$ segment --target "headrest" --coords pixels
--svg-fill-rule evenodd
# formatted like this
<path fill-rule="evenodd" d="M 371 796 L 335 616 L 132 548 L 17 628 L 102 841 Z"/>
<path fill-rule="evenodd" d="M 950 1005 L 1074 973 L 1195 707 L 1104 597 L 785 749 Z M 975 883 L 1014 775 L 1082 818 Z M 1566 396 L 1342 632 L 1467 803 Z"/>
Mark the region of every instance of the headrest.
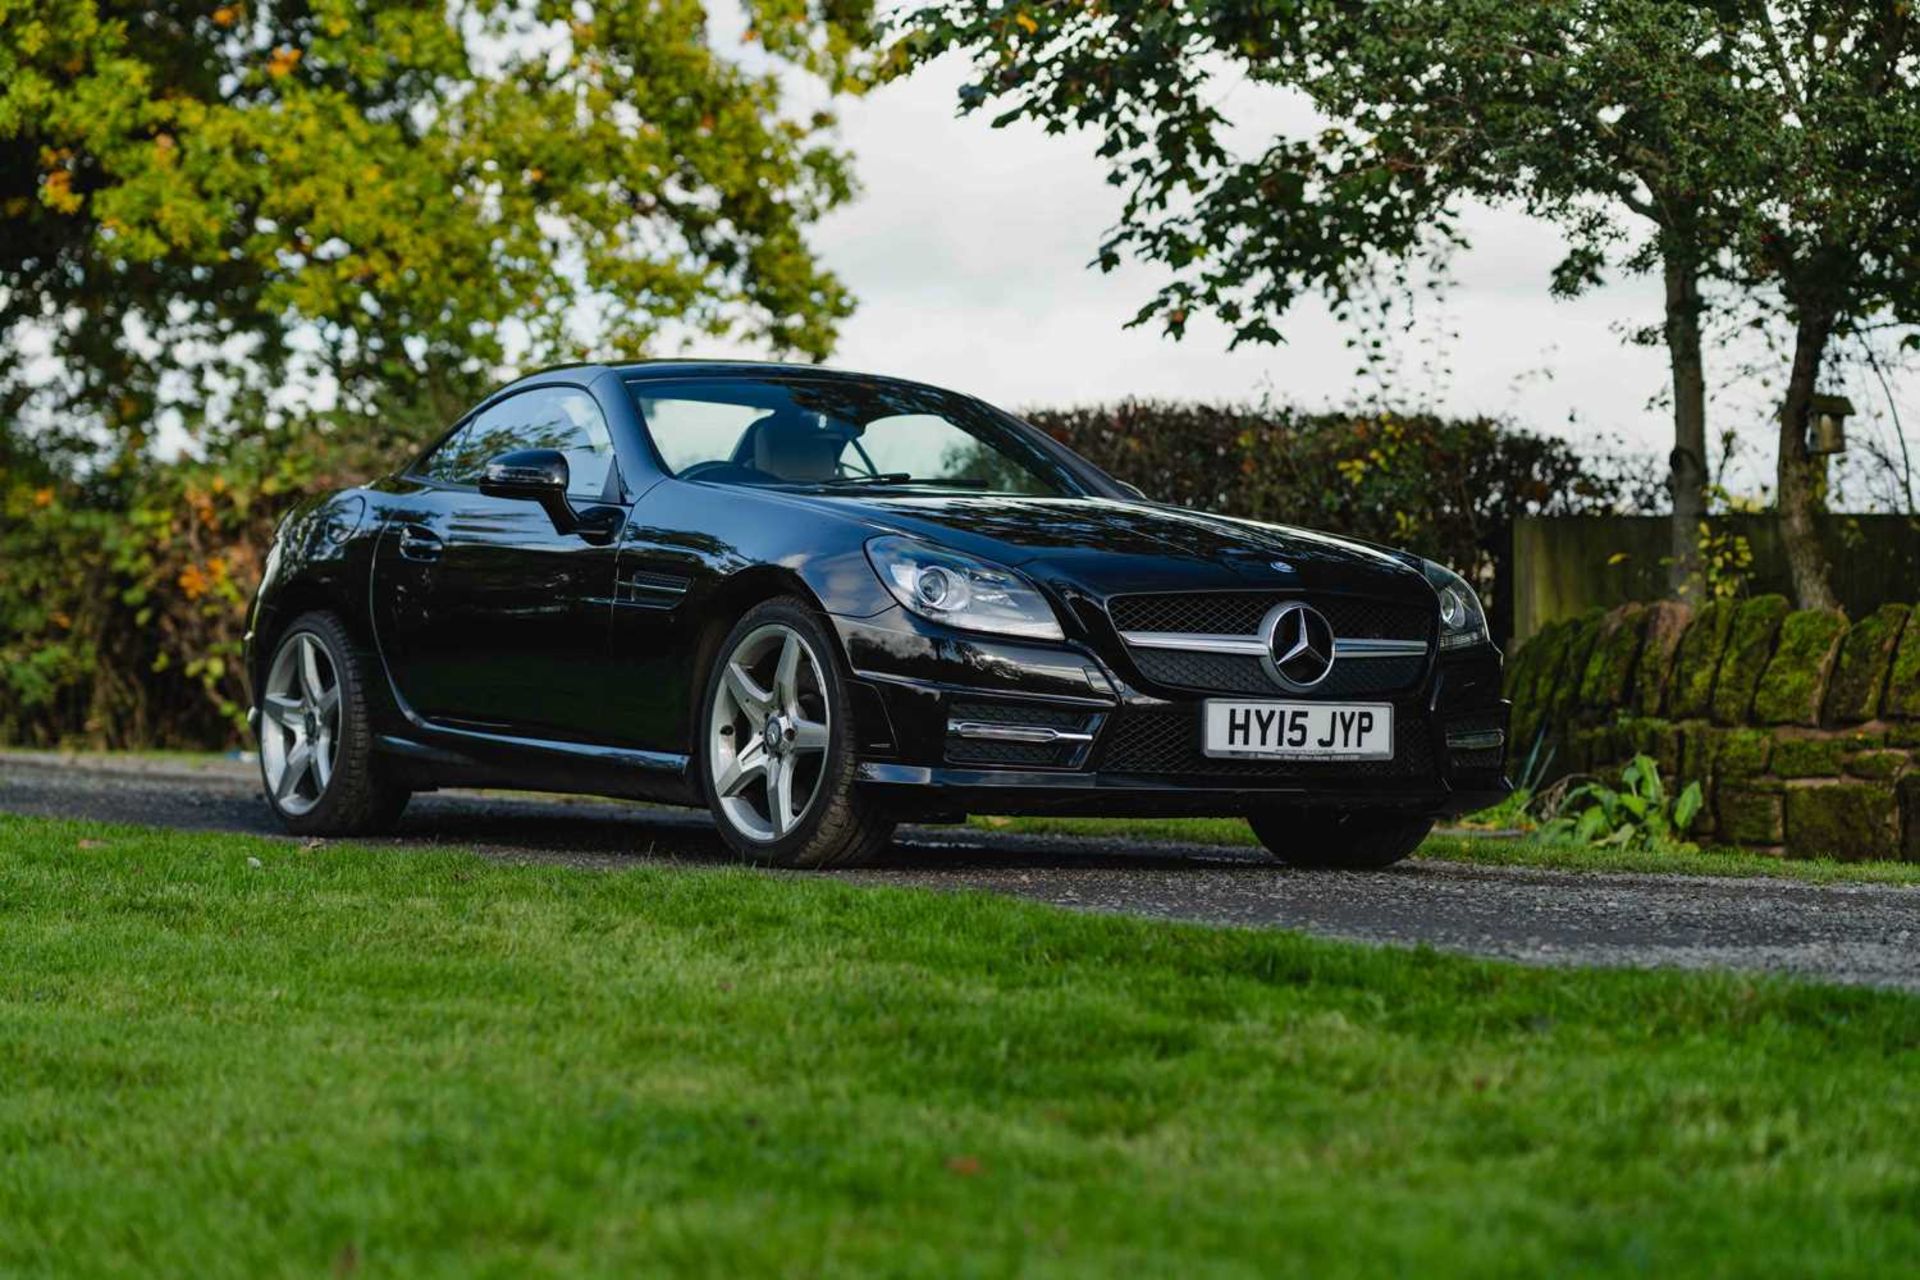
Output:
<path fill-rule="evenodd" d="M 808 481 L 832 478 L 848 437 L 842 432 L 823 430 L 804 418 L 796 416 L 780 416 L 764 420 L 755 428 L 753 466 L 760 471 L 789 481 Z"/>

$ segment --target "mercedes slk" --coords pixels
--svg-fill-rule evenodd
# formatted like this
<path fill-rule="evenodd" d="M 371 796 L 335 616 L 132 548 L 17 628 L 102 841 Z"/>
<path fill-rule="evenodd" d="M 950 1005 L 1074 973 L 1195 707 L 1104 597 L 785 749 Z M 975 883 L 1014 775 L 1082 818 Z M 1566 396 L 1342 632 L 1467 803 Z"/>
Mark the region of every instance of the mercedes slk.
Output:
<path fill-rule="evenodd" d="M 675 361 L 552 369 L 496 391 L 392 476 L 304 503 L 280 526 L 249 622 L 247 658 L 266 795 L 282 822 L 299 833 L 367 833 L 393 824 L 415 791 L 473 785 L 605 794 L 708 807 L 731 847 L 758 862 L 825 867 L 873 858 L 899 821 L 953 821 L 970 814 L 1241 815 L 1276 856 L 1301 866 L 1378 867 L 1406 856 L 1442 816 L 1489 805 L 1507 791 L 1499 656 L 1472 588 L 1451 570 L 1405 550 L 1155 503 L 1029 425 L 974 398 L 908 381 L 781 365 Z"/>

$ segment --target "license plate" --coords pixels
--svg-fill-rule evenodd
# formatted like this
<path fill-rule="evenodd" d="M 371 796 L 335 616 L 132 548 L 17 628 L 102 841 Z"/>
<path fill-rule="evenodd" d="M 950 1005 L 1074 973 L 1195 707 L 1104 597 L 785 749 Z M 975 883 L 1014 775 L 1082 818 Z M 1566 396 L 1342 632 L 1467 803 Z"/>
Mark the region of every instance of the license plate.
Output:
<path fill-rule="evenodd" d="M 1393 756 L 1393 706 L 1385 704 L 1349 704 L 1211 700 L 1205 703 L 1203 751 L 1207 757 L 1248 758 L 1388 760 Z"/>

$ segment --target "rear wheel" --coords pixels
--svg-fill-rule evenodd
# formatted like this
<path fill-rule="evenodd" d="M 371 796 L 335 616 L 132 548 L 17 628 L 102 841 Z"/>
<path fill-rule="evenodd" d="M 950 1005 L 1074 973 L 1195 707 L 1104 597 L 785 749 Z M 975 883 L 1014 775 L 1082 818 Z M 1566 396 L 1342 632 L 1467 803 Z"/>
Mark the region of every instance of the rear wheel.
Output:
<path fill-rule="evenodd" d="M 742 618 L 722 644 L 707 685 L 700 725 L 701 776 L 705 795 L 723 838 L 735 851 L 755 861 L 782 866 L 820 868 L 869 862 L 886 848 L 894 824 L 853 786 L 856 768 L 853 724 L 843 681 L 833 657 L 835 642 L 814 612 L 798 599 L 782 598 L 759 605 Z"/>
<path fill-rule="evenodd" d="M 299 835 L 360 835 L 385 831 L 395 823 L 409 798 L 409 791 L 385 776 L 374 752 L 367 691 L 372 659 L 361 651 L 337 614 L 318 610 L 301 616 L 283 634 L 267 673 L 259 700 L 259 757 L 267 799 L 286 828 Z"/>
<path fill-rule="evenodd" d="M 1432 818 L 1397 814 L 1330 810 L 1283 810 L 1251 815 L 1247 821 L 1266 849 L 1290 865 L 1303 868 L 1363 870 L 1381 869 L 1412 855 L 1435 825 Z"/>

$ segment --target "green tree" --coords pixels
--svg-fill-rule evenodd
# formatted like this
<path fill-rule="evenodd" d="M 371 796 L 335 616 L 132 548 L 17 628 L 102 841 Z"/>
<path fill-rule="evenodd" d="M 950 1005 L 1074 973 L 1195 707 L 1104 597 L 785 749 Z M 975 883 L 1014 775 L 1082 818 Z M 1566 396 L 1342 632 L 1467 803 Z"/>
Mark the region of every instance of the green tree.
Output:
<path fill-rule="evenodd" d="M 164 409 L 202 415 L 210 404 L 259 403 L 284 384 L 332 388 L 354 413 L 440 412 L 496 377 L 503 366 L 644 349 L 667 328 L 739 336 L 816 358 L 828 350 L 851 299 L 806 243 L 810 224 L 851 192 L 845 157 L 830 144 L 831 117 L 790 109 L 780 84 L 797 70 L 834 90 L 848 88 L 870 39 L 869 6 L 856 0 L 748 0 L 752 61 L 716 53 L 696 0 L 287 0 L 136 4 L 115 0 L 0 0 L 0 424 L 28 411 L 136 455 Z"/>
<path fill-rule="evenodd" d="M 954 49 L 972 56 L 977 75 L 961 92 L 966 109 L 997 103 L 996 123 L 1030 117 L 1052 130 L 1091 128 L 1124 196 L 1121 219 L 1098 252 L 1104 268 L 1133 255 L 1172 267 L 1173 278 L 1135 317 L 1179 335 L 1195 311 L 1212 311 L 1243 341 L 1279 342 L 1281 316 L 1302 293 L 1319 292 L 1347 317 L 1365 319 L 1374 293 L 1405 290 L 1410 262 L 1440 258 L 1462 242 L 1457 214 L 1468 199 L 1516 205 L 1556 223 L 1570 243 L 1552 286 L 1577 293 L 1613 270 L 1660 271 L 1666 287 L 1663 335 L 1672 366 L 1675 443 L 1671 461 L 1676 586 L 1697 587 L 1699 522 L 1705 510 L 1706 398 L 1701 321 L 1710 285 L 1814 319 L 1791 379 L 1783 422 L 1801 424 L 1825 348 L 1819 315 L 1846 326 L 1910 306 L 1914 287 L 1913 79 L 1912 16 L 1898 0 L 1684 3 L 1677 0 L 1106 0 L 1094 5 L 951 0 L 917 12 L 892 64 L 896 70 Z M 1323 118 L 1318 130 L 1237 153 L 1210 85 L 1222 70 L 1301 95 Z M 1782 427 L 1781 501 L 1803 602 L 1830 599 L 1810 519 L 1802 437 Z"/>

